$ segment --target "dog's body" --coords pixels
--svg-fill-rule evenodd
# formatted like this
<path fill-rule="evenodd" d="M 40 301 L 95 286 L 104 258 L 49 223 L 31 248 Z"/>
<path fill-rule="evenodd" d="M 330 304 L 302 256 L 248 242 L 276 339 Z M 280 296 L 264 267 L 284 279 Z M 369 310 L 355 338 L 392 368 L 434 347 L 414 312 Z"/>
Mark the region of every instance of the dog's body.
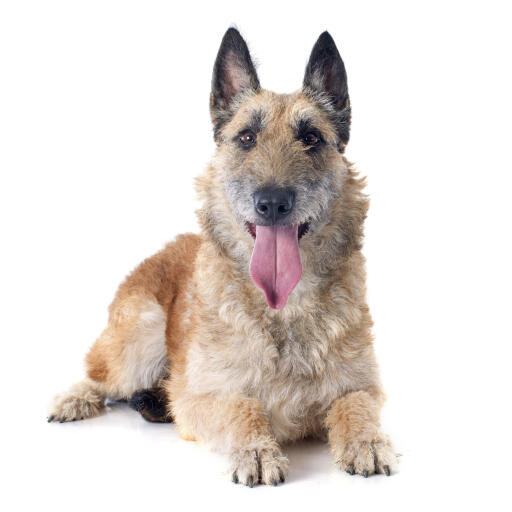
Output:
<path fill-rule="evenodd" d="M 344 66 L 332 40 L 326 32 L 319 38 L 309 61 L 302 91 L 282 96 L 261 89 L 246 46 L 238 32 L 232 28 L 226 33 L 215 65 L 211 106 L 218 152 L 196 186 L 204 205 L 199 213 L 202 235 L 182 235 L 139 266 L 122 284 L 110 308 L 109 324 L 86 357 L 88 378 L 56 398 L 49 419 L 67 421 L 93 416 L 104 407 L 105 398 L 127 399 L 150 421 L 175 421 L 183 438 L 205 440 L 229 454 L 233 468 L 233 479 L 252 486 L 255 482 L 274 484 L 284 479 L 288 465 L 278 443 L 312 436 L 328 438 L 337 463 L 348 472 L 361 474 L 390 473 L 396 465 L 396 456 L 388 439 L 379 432 L 379 414 L 383 400 L 372 344 L 371 319 L 366 302 L 364 259 L 361 253 L 362 228 L 367 209 L 364 185 L 342 154 L 348 139 L 350 111 Z"/>

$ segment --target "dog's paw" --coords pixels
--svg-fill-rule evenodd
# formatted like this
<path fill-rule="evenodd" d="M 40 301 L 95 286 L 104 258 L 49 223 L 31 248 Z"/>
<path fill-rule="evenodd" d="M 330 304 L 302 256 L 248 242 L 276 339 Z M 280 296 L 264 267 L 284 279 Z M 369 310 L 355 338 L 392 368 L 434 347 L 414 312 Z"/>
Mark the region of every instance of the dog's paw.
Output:
<path fill-rule="evenodd" d="M 396 471 L 398 461 L 398 457 L 389 438 L 383 434 L 379 434 L 376 439 L 369 441 L 351 441 L 344 446 L 341 455 L 337 458 L 337 462 L 341 467 L 341 469 L 352 475 L 357 474 L 367 477 L 373 474 L 385 474 L 389 476 Z"/>
<path fill-rule="evenodd" d="M 94 385 L 87 381 L 83 381 L 74 385 L 66 392 L 55 396 L 48 413 L 48 422 L 57 421 L 63 423 L 97 416 L 105 406 L 104 400 L 104 396 L 96 389 Z"/>
<path fill-rule="evenodd" d="M 282 454 L 278 448 L 262 448 L 264 449 L 241 450 L 231 454 L 232 467 L 231 472 L 233 482 L 243 484 L 252 487 L 258 483 L 275 486 L 284 482 L 288 468 L 288 460 Z"/>

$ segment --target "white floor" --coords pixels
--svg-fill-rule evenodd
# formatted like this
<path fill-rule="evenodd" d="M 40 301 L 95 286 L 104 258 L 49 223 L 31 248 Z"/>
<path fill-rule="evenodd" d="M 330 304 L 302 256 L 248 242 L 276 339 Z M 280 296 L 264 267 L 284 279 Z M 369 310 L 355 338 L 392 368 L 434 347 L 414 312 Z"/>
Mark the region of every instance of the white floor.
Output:
<path fill-rule="evenodd" d="M 224 459 L 198 444 L 181 440 L 172 424 L 149 424 L 124 404 L 112 404 L 106 414 L 94 419 L 64 424 L 46 422 L 43 410 L 36 424 L 14 426 L 15 432 L 5 440 L 9 461 L 3 465 L 5 490 L 0 499 L 10 504 L 2 510 L 177 510 L 261 510 L 263 506 L 270 510 L 310 510 L 314 507 L 332 507 L 337 510 L 443 510 L 458 508 L 464 504 L 471 505 L 496 503 L 494 510 L 504 510 L 505 503 L 496 495 L 488 495 L 480 477 L 488 475 L 488 468 L 455 467 L 448 454 L 426 454 L 404 449 L 399 473 L 391 477 L 375 476 L 367 479 L 342 473 L 333 465 L 327 445 L 316 441 L 304 441 L 284 448 L 291 462 L 287 482 L 277 488 L 261 486 L 252 489 L 231 483 L 226 468 Z M 414 436 L 395 439 L 398 445 L 413 442 Z M 476 476 L 477 486 L 471 484 L 471 475 Z"/>

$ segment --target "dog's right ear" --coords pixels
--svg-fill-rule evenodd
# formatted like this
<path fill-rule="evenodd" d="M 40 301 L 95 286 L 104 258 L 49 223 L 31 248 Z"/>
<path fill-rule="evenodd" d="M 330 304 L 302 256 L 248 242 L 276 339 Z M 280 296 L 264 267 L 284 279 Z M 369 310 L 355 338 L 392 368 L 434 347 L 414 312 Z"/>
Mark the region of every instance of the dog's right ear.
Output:
<path fill-rule="evenodd" d="M 212 81 L 212 89 L 210 99 L 210 110 L 216 136 L 221 127 L 234 113 L 234 100 L 240 93 L 248 91 L 258 91 L 260 87 L 259 81 L 246 43 L 236 28 L 229 28 L 223 38 L 214 66 Z"/>

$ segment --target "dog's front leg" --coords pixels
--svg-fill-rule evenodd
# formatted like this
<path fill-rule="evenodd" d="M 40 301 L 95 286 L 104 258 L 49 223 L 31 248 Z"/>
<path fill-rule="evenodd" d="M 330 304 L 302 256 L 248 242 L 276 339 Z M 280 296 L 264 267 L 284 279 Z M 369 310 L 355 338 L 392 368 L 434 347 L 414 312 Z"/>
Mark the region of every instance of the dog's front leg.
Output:
<path fill-rule="evenodd" d="M 378 391 L 355 391 L 348 394 L 334 401 L 326 417 L 326 426 L 328 430 L 328 439 L 337 464 L 344 470 L 351 474 L 357 473 L 366 477 L 375 473 L 384 473 L 389 476 L 396 468 L 397 462 L 397 456 L 388 437 L 380 432 L 380 411 L 383 399 Z"/>
<path fill-rule="evenodd" d="M 174 413 L 179 430 L 190 436 L 210 443 L 217 449 L 228 454 L 231 465 L 230 474 L 234 482 L 252 486 L 258 483 L 274 485 L 284 481 L 288 466 L 288 459 L 284 457 L 271 429 L 267 416 L 258 400 L 241 395 L 227 397 L 197 396 L 189 396 L 174 403 Z"/>

